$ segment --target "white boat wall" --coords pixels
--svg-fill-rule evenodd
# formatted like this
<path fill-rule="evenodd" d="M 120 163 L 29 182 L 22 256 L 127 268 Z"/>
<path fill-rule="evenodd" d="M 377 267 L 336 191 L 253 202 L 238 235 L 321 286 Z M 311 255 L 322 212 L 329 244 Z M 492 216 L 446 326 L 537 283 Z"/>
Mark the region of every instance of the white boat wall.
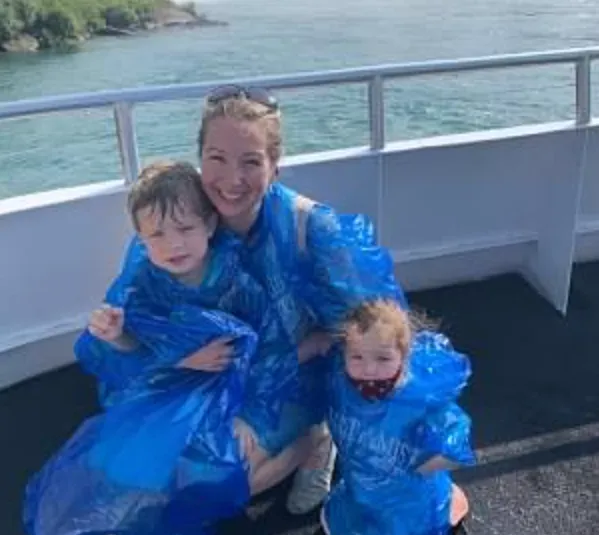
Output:
<path fill-rule="evenodd" d="M 397 264 L 397 275 L 407 290 L 431 288 L 508 272 L 520 272 L 559 312 L 566 313 L 573 262 L 599 258 L 599 123 L 590 114 L 590 63 L 599 56 L 599 49 L 583 49 L 355 69 L 236 81 L 267 86 L 275 90 L 354 82 L 369 84 L 370 146 L 289 157 L 283 161 L 282 181 L 305 194 L 345 212 L 366 212 L 376 223 L 381 243 L 390 249 Z M 125 210 L 126 185 L 135 177 L 139 166 L 132 109 L 135 103 L 201 97 L 215 84 L 200 84 L 97 93 L 0 104 L 0 120 L 33 114 L 109 106 L 114 107 L 124 179 L 0 200 L 0 388 L 72 362 L 72 342 L 86 321 L 89 311 L 99 303 L 108 284 L 118 271 L 125 247 L 132 234 Z M 576 117 L 569 121 L 390 143 L 385 143 L 383 86 L 386 79 L 447 72 L 544 64 L 571 63 L 576 77 Z"/>

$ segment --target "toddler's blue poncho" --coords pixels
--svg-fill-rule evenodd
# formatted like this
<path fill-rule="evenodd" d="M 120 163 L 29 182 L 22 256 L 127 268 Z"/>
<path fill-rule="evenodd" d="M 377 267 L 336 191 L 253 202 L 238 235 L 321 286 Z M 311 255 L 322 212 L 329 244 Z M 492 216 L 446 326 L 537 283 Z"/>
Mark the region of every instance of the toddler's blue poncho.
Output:
<path fill-rule="evenodd" d="M 476 461 L 470 445 L 470 418 L 455 402 L 471 374 L 468 358 L 454 350 L 445 336 L 424 330 L 415 337 L 404 383 L 385 400 L 373 402 L 366 400 L 348 380 L 341 357 L 337 357 L 333 363 L 328 422 L 339 453 L 340 479 L 333 489 L 325 505 L 324 516 L 332 535 L 447 535 L 450 528 L 449 519 L 452 482 L 448 471 L 441 471 L 422 476 L 416 469 L 438 454 L 457 465 L 469 465 Z"/>

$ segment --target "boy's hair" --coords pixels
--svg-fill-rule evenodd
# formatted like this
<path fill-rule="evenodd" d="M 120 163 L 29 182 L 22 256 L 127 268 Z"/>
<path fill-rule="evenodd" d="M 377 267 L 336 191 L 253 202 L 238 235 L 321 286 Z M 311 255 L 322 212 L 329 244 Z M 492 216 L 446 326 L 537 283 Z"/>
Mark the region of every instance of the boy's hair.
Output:
<path fill-rule="evenodd" d="M 203 190 L 200 182 L 201 176 L 197 169 L 188 163 L 165 160 L 153 163 L 145 167 L 141 172 L 137 180 L 131 187 L 128 197 L 128 210 L 135 229 L 139 232 L 139 224 L 138 215 L 139 211 L 147 207 L 158 210 L 163 218 L 167 215 L 174 217 L 177 211 L 184 206 L 188 207 L 197 215 L 206 221 L 215 213 L 215 209 Z"/>
<path fill-rule="evenodd" d="M 382 336 L 387 337 L 405 357 L 409 354 L 413 337 L 416 332 L 426 329 L 437 329 L 439 324 L 427 318 L 423 315 L 403 310 L 397 302 L 385 299 L 378 299 L 364 302 L 352 310 L 345 320 L 341 334 L 341 339 L 346 340 L 352 331 L 363 335 L 373 327 L 377 328 Z"/>

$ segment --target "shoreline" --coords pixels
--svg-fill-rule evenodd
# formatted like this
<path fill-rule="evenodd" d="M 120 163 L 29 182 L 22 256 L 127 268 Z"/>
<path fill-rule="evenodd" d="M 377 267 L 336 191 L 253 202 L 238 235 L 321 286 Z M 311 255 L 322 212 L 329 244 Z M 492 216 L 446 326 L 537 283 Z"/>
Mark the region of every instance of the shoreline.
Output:
<path fill-rule="evenodd" d="M 35 28 L 39 32 L 25 30 L 17 33 L 7 40 L 0 44 L 0 54 L 21 53 L 32 53 L 45 50 L 62 50 L 71 51 L 79 49 L 86 42 L 97 37 L 130 37 L 147 34 L 167 29 L 185 29 L 223 27 L 230 24 L 225 21 L 212 19 L 205 14 L 197 12 L 194 4 L 183 6 L 168 1 L 156 6 L 142 18 L 129 20 L 122 16 L 127 13 L 116 9 L 108 10 L 103 14 L 104 24 L 99 25 L 95 28 L 78 31 L 72 30 L 68 36 L 48 36 L 47 28 Z"/>

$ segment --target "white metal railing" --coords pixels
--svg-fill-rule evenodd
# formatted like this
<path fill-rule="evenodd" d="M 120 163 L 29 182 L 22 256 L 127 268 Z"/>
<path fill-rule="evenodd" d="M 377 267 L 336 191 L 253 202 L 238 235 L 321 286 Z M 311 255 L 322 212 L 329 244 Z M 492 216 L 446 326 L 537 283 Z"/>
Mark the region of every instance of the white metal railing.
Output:
<path fill-rule="evenodd" d="M 384 80 L 478 70 L 486 70 L 565 63 L 575 65 L 576 111 L 576 125 L 583 126 L 589 124 L 591 117 L 591 62 L 599 58 L 599 47 L 550 51 L 398 64 L 392 64 L 288 75 L 227 80 L 218 84 L 257 85 L 274 90 L 280 90 L 352 83 L 368 83 L 368 112 L 370 132 L 370 149 L 376 151 L 385 147 L 384 110 Z M 215 86 L 215 82 L 159 86 L 95 92 L 0 103 L 0 120 L 55 112 L 104 107 L 113 107 L 123 172 L 127 182 L 135 180 L 140 167 L 133 109 L 135 104 L 140 103 L 177 100 L 203 97 Z"/>

